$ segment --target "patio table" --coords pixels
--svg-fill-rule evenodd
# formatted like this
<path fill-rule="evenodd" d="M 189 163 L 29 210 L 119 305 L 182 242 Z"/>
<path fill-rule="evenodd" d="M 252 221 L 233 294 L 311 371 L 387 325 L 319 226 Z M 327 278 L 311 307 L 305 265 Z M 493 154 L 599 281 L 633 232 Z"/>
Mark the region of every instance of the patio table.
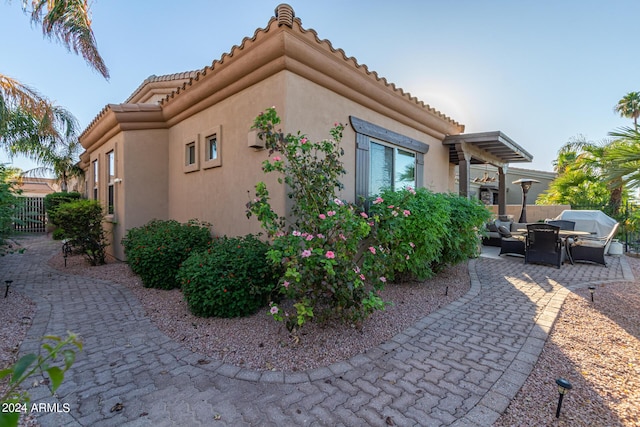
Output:
<path fill-rule="evenodd" d="M 594 233 L 584 231 L 572 230 L 559 230 L 559 236 L 563 239 L 564 243 L 565 251 L 567 258 L 572 265 L 574 265 L 574 262 L 570 252 L 569 246 L 566 241 L 568 237 L 581 236 L 588 236 Z M 516 229 L 515 233 L 522 234 L 527 234 L 527 229 Z"/>

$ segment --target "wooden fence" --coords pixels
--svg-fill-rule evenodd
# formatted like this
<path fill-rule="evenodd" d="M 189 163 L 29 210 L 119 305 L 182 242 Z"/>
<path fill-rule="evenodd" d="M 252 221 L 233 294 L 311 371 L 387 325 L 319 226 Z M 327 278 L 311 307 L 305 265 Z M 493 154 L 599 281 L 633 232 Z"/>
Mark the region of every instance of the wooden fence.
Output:
<path fill-rule="evenodd" d="M 41 197 L 20 197 L 21 205 L 20 205 L 14 221 L 14 230 L 27 233 L 42 233 L 46 232 L 46 218 L 44 204 L 44 199 Z"/>

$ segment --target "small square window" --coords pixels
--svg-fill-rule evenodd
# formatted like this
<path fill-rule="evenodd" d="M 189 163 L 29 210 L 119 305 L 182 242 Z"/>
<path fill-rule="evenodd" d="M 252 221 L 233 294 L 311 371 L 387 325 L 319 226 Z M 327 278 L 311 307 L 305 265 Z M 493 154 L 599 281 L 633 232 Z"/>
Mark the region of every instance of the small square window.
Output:
<path fill-rule="evenodd" d="M 221 126 L 216 126 L 203 133 L 204 137 L 204 157 L 203 168 L 206 169 L 221 166 L 222 149 L 221 132 Z"/>
<path fill-rule="evenodd" d="M 209 137 L 208 136 L 207 147 L 207 160 L 214 160 L 218 158 L 217 141 L 217 135 L 213 135 Z"/>
<path fill-rule="evenodd" d="M 187 166 L 196 164 L 196 151 L 195 142 L 194 142 L 187 145 L 186 160 L 186 164 Z"/>
<path fill-rule="evenodd" d="M 183 170 L 185 173 L 192 172 L 199 170 L 199 165 L 198 140 L 197 135 L 195 138 L 191 138 L 185 142 L 184 147 L 184 163 Z"/>

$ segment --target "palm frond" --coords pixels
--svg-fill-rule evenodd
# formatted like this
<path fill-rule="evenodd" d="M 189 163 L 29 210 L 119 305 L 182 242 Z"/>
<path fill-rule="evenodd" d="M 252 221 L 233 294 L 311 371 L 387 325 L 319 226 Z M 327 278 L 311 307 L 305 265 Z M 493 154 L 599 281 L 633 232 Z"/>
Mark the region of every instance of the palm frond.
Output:
<path fill-rule="evenodd" d="M 80 55 L 96 70 L 108 80 L 109 72 L 97 48 L 97 44 L 92 30 L 88 4 L 86 0 L 33 0 L 31 16 L 32 22 L 42 24 L 43 34 L 47 37 L 58 40 L 70 51 Z"/>

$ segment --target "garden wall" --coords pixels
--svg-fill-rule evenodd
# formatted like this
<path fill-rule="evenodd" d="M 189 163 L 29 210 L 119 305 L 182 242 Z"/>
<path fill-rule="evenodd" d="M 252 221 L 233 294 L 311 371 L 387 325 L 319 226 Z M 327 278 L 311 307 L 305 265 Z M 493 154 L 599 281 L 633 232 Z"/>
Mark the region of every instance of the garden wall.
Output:
<path fill-rule="evenodd" d="M 527 222 L 536 222 L 551 218 L 557 217 L 562 211 L 571 209 L 571 205 L 527 205 L 526 209 L 527 213 Z M 519 219 L 523 205 L 506 205 L 506 215 L 513 215 L 515 222 Z M 492 206 L 487 206 L 496 217 L 498 213 L 498 205 L 490 205 Z"/>

